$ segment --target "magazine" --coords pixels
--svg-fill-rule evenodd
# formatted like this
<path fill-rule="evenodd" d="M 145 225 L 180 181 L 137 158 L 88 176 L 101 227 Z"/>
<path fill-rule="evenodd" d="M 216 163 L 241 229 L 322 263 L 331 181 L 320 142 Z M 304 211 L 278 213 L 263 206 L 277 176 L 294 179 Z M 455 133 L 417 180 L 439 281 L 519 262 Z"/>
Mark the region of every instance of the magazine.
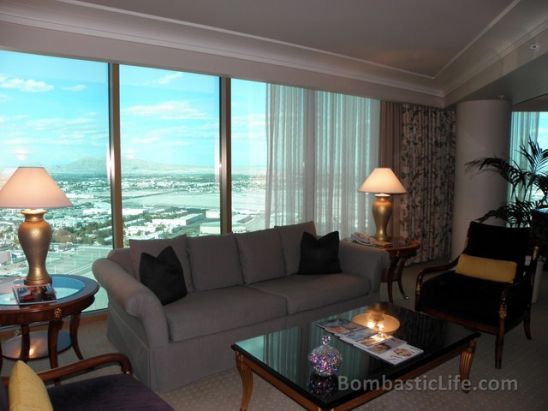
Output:
<path fill-rule="evenodd" d="M 378 333 L 374 330 L 344 319 L 339 318 L 318 322 L 317 325 L 330 333 L 334 334 L 343 341 L 351 344 L 365 351 L 374 356 L 395 365 L 424 352 L 420 349 L 410 345 L 405 341 L 387 334 L 382 333 Z"/>
<path fill-rule="evenodd" d="M 317 323 L 318 326 L 324 329 L 328 332 L 334 334 L 339 337 L 341 337 L 353 331 L 366 328 L 358 324 L 352 322 L 348 320 L 338 318 L 336 319 L 322 321 Z"/>
<path fill-rule="evenodd" d="M 422 350 L 416 347 L 412 346 L 408 344 L 404 344 L 378 355 L 378 357 L 394 365 L 396 365 L 423 352 Z"/>
<path fill-rule="evenodd" d="M 375 331 L 366 327 L 361 327 L 356 329 L 340 337 L 342 341 L 348 342 L 352 344 L 356 344 L 360 341 L 365 340 L 371 337 L 377 333 Z"/>
<path fill-rule="evenodd" d="M 35 286 L 30 286 L 22 285 L 13 287 L 13 292 L 17 301 L 19 305 L 35 304 L 42 303 L 52 302 L 56 300 L 56 296 L 55 291 L 50 283 L 45 285 Z"/>
<path fill-rule="evenodd" d="M 406 343 L 406 342 L 400 339 L 383 334 L 376 334 L 376 335 L 361 341 L 357 342 L 355 345 L 364 350 L 374 355 L 379 355 L 387 351 L 397 347 Z"/>
<path fill-rule="evenodd" d="M 388 247 L 392 246 L 392 243 L 388 241 L 379 240 L 372 236 L 365 233 L 360 232 L 356 232 L 351 235 L 351 240 L 356 243 L 360 244 L 365 245 L 380 247 Z"/>

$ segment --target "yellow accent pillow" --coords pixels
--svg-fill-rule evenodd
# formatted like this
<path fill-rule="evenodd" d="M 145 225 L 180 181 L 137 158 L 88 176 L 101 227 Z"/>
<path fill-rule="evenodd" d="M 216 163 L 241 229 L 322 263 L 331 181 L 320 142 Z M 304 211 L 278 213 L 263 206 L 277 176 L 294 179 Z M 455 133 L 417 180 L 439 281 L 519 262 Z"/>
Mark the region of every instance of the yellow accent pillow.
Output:
<path fill-rule="evenodd" d="M 463 253 L 459 258 L 456 270 L 457 273 L 472 277 L 493 281 L 507 283 L 512 283 L 516 274 L 517 268 L 517 263 L 513 261 L 490 259 L 481 257 L 471 256 Z"/>
<path fill-rule="evenodd" d="M 54 411 L 49 398 L 47 390 L 44 383 L 40 378 L 28 365 L 21 361 L 17 361 L 12 370 L 9 380 L 8 390 L 9 394 L 9 411 Z"/>

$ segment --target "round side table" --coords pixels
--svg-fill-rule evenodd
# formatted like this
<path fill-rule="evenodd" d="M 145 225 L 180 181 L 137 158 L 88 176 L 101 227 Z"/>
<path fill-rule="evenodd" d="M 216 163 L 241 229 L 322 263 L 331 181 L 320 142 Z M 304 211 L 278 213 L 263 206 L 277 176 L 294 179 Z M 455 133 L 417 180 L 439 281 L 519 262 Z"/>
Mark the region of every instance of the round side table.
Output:
<path fill-rule="evenodd" d="M 83 359 L 78 343 L 77 335 L 81 312 L 92 304 L 99 287 L 94 280 L 82 276 L 62 275 L 52 275 L 52 284 L 58 298 L 54 302 L 24 305 L 18 305 L 10 286 L 18 284 L 17 281 L 2 284 L 0 292 L 0 326 L 19 325 L 21 329 L 21 336 L 14 337 L 0 344 L 0 371 L 2 367 L 2 357 L 13 359 L 20 359 L 27 362 L 28 360 L 49 357 L 51 368 L 56 368 L 58 364 L 58 352 L 68 349 L 71 345 L 79 359 Z M 43 332 L 30 332 L 29 327 L 32 323 L 48 322 L 48 329 L 47 334 Z M 63 324 L 63 318 L 71 315 L 69 333 L 61 331 Z"/>
<path fill-rule="evenodd" d="M 394 280 L 396 280 L 400 291 L 404 299 L 408 299 L 408 297 L 403 290 L 402 279 L 402 272 L 406 262 L 410 258 L 415 256 L 420 245 L 419 245 L 418 241 L 410 239 L 405 239 L 397 237 L 390 240 L 391 241 L 391 245 L 384 247 L 378 247 L 387 251 L 390 257 L 390 265 L 383 279 L 387 284 L 387 288 L 389 300 L 392 304 L 393 300 L 392 284 Z"/>

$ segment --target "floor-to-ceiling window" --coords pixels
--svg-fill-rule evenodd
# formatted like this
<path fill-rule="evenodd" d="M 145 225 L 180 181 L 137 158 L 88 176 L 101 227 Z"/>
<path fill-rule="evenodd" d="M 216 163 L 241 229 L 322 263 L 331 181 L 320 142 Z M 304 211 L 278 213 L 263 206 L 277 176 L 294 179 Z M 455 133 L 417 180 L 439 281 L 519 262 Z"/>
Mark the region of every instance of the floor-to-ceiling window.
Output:
<path fill-rule="evenodd" d="M 231 118 L 232 132 L 231 138 L 232 168 L 232 232 L 241 232 L 257 230 L 267 227 L 265 220 L 266 175 L 267 167 L 266 104 L 266 90 L 267 86 L 265 83 L 240 80 L 232 80 Z"/>
<path fill-rule="evenodd" d="M 304 220 L 316 220 L 320 233 L 340 229 L 343 236 L 367 227 L 369 207 L 365 195 L 355 190 L 375 164 L 378 129 L 378 101 L 363 98 L 244 80 L 226 80 L 231 86 L 230 101 L 221 101 L 221 80 L 216 76 L 123 65 L 0 51 L 0 186 L 18 166 L 44 166 L 72 201 L 75 207 L 49 211 L 46 217 L 54 229 L 52 245 L 47 261 L 49 272 L 91 276 L 91 265 L 98 258 L 105 256 L 115 244 L 128 244 L 128 239 L 163 238 L 184 234 L 192 236 L 221 233 L 221 216 L 229 221 L 233 232 L 251 231 Z M 18 210 L 0 210 L 0 275 L 26 275 L 26 262 L 17 238 L 17 228 L 22 219 Z M 232 169 L 228 179 L 230 209 L 222 209 L 220 184 L 227 169 Z M 229 140 L 220 135 L 222 105 L 231 108 Z M 220 148 L 226 144 L 232 167 L 223 168 L 220 162 Z M 101 291 L 92 309 L 106 307 L 106 297 Z M 122 201 L 116 200 L 120 188 Z M 113 226 L 124 229 L 113 232 Z"/>
<path fill-rule="evenodd" d="M 104 63 L 0 51 L 0 187 L 18 166 L 44 166 L 73 203 L 73 207 L 48 211 L 46 217 L 54 231 L 47 262 L 48 271 L 53 274 L 74 274 L 92 277 L 91 265 L 97 258 L 105 256 L 112 248 L 111 202 L 106 163 L 109 141 L 108 94 L 108 65 Z M 0 275 L 26 275 L 26 260 L 17 239 L 17 229 L 22 220 L 19 210 L 0 210 Z M 106 296 L 101 291 L 96 298 L 96 302 L 90 309 L 106 307 Z"/>
<path fill-rule="evenodd" d="M 183 234 L 191 235 L 220 234 L 220 196 L 218 171 L 219 155 L 219 77 L 122 65 L 120 69 L 120 111 L 122 186 L 124 233 L 125 243 L 130 238 L 165 238 Z"/>
<path fill-rule="evenodd" d="M 370 197 L 357 192 L 357 188 L 377 163 L 380 108 L 379 101 L 365 98 L 293 87 L 241 80 L 232 80 L 232 226 L 234 232 L 254 230 L 307 220 L 314 220 L 320 233 L 339 230 L 342 236 L 349 236 L 351 232 L 371 230 Z"/>
<path fill-rule="evenodd" d="M 532 143 L 538 144 L 541 149 L 548 150 L 548 112 L 513 112 L 511 123 L 511 134 L 509 156 L 512 163 L 525 170 L 529 169 L 530 163 L 522 153 L 523 149 L 528 153 L 530 150 L 529 144 Z M 528 200 L 526 193 L 513 193 L 511 186 L 509 186 L 508 197 L 509 201 L 514 200 L 516 196 L 522 200 Z M 543 196 L 542 192 L 536 190 L 530 194 L 533 200 L 540 200 Z M 538 170 L 548 173 L 548 169 L 543 170 Z"/>

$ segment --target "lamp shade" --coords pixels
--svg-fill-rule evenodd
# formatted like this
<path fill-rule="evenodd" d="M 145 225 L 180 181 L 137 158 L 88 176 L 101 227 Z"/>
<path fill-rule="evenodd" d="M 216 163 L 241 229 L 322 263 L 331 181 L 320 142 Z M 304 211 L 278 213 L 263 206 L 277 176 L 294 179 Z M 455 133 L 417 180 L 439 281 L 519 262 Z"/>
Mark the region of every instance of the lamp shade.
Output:
<path fill-rule="evenodd" d="M 391 194 L 402 194 L 407 192 L 398 178 L 390 168 L 375 168 L 358 189 L 359 193 L 360 192 Z"/>
<path fill-rule="evenodd" d="M 43 167 L 19 167 L 11 176 L 0 190 L 0 208 L 32 209 L 53 208 L 59 208 L 72 206 L 71 202 Z"/>

